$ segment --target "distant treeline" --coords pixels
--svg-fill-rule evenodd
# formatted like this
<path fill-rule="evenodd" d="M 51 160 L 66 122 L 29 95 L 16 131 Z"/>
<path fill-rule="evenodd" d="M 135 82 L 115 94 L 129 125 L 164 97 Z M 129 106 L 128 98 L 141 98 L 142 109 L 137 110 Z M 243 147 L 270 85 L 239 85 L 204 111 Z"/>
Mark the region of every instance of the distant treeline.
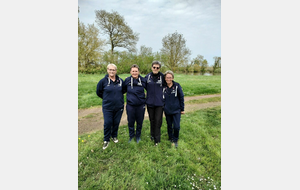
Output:
<path fill-rule="evenodd" d="M 78 69 L 78 73 L 91 74 L 102 74 L 107 73 L 106 66 L 108 65 L 101 64 L 96 66 L 83 67 L 79 67 Z M 200 72 L 201 67 L 197 67 L 195 68 L 191 67 L 187 69 L 183 67 L 179 67 L 174 70 L 173 71 L 173 72 L 178 73 L 187 73 L 185 74 L 192 73 L 198 73 L 205 74 Z M 130 67 L 126 66 L 122 66 L 120 67 L 117 63 L 118 70 L 118 74 L 129 73 L 130 71 Z M 217 68 L 213 73 L 213 67 L 207 67 L 205 71 L 205 73 L 216 74 L 220 74 L 221 72 L 221 68 Z M 148 63 L 146 67 L 148 68 L 142 67 L 142 69 L 140 71 L 141 74 L 147 74 L 151 72 L 151 63 Z M 160 71 L 164 73 L 165 71 L 170 70 L 166 67 L 162 66 L 161 70 Z M 136 64 L 140 66 L 140 64 L 136 63 L 132 63 L 135 64 Z"/>

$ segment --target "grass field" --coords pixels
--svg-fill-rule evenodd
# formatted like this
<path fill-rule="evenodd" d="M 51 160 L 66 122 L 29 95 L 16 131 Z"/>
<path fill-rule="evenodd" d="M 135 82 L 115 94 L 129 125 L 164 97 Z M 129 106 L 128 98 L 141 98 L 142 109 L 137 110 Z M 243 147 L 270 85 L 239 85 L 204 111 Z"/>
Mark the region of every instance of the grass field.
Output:
<path fill-rule="evenodd" d="M 185 96 L 205 95 L 208 94 L 217 94 L 221 93 L 221 75 L 206 76 L 200 75 L 195 75 L 175 74 L 174 81 L 179 82 L 183 89 Z M 102 100 L 96 94 L 96 87 L 98 83 L 105 75 L 103 74 L 78 74 L 78 109 L 85 108 L 102 105 Z M 126 77 L 130 76 L 130 74 L 121 74 L 120 77 L 125 80 Z M 123 100 L 126 101 L 126 93 Z M 141 75 L 144 76 L 146 75 Z"/>
<path fill-rule="evenodd" d="M 90 134 L 80 135 L 78 139 L 78 189 L 137 189 L 137 190 L 150 189 L 221 189 L 221 107 L 215 107 L 184 114 L 181 118 L 181 126 L 178 144 L 178 149 L 174 148 L 168 140 L 166 121 L 163 119 L 161 142 L 156 148 L 149 135 L 150 131 L 150 125 L 148 120 L 144 121 L 140 143 L 133 142 L 128 143 L 129 137 L 128 126 L 120 126 L 118 135 L 119 143 L 116 144 L 111 141 L 108 148 L 103 151 L 103 130 Z M 87 75 L 82 77 L 88 81 L 97 82 L 99 77 Z M 211 82 L 220 80 L 215 78 L 206 84 L 206 86 L 218 86 L 219 81 L 215 83 Z M 205 81 L 203 77 L 194 80 Z M 182 81 L 188 89 L 188 84 L 182 80 Z"/>

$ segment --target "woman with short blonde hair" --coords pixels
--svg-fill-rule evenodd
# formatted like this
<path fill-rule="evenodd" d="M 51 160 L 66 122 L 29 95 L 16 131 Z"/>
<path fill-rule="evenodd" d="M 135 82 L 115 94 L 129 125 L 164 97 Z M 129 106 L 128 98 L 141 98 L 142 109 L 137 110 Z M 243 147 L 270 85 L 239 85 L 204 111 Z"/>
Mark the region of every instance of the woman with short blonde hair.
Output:
<path fill-rule="evenodd" d="M 102 109 L 104 121 L 104 140 L 103 149 L 107 148 L 109 144 L 110 138 L 112 138 L 113 142 L 116 143 L 118 142 L 117 136 L 118 134 L 119 125 L 122 115 L 124 107 L 124 100 L 123 81 L 117 74 L 117 66 L 114 64 L 108 64 L 107 69 L 107 75 L 99 81 L 97 85 L 96 93 L 102 100 L 103 98 L 102 105 Z"/>

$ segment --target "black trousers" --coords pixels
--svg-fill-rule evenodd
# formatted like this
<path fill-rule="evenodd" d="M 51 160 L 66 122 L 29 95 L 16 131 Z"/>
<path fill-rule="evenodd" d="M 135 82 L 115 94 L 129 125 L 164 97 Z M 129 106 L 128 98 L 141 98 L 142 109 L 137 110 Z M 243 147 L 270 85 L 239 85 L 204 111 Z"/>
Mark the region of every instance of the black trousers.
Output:
<path fill-rule="evenodd" d="M 151 107 L 147 106 L 148 116 L 149 114 L 150 126 L 150 133 L 152 138 L 153 136 L 155 144 L 160 142 L 161 133 L 161 129 L 163 113 L 163 106 L 155 107 Z"/>

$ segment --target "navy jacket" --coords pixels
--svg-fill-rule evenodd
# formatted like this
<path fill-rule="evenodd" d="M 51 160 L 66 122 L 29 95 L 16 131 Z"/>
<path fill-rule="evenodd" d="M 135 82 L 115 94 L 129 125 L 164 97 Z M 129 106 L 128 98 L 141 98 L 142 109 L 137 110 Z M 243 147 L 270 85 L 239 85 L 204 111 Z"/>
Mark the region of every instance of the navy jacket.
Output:
<path fill-rule="evenodd" d="M 163 92 L 163 96 L 165 100 L 165 104 L 164 108 L 165 114 L 169 115 L 179 113 L 182 111 L 184 111 L 184 95 L 182 89 L 182 88 L 179 83 L 173 81 L 173 84 L 171 88 L 167 87 L 169 86 L 164 87 Z"/>
<path fill-rule="evenodd" d="M 126 93 L 127 91 L 126 101 L 127 99 L 127 104 L 134 106 L 137 106 L 145 104 L 146 100 L 145 96 L 144 89 L 146 89 L 146 79 L 142 77 L 139 74 L 138 79 L 135 79 L 131 76 L 126 78 L 124 82 L 125 89 L 124 90 Z"/>
<path fill-rule="evenodd" d="M 146 82 L 147 80 L 147 85 L 146 89 L 147 91 L 146 102 L 147 106 L 151 107 L 160 106 L 164 106 L 164 102 L 162 90 L 163 90 L 163 86 L 167 85 L 166 84 L 164 76 L 160 71 L 157 75 L 152 74 L 154 73 L 152 72 L 145 76 Z"/>
<path fill-rule="evenodd" d="M 108 73 L 105 77 L 98 82 L 96 92 L 99 97 L 103 99 L 102 106 L 103 109 L 110 110 L 116 110 L 124 108 L 124 93 L 123 88 L 124 84 L 123 80 L 116 75 L 116 79 L 114 83 L 108 76 Z"/>

